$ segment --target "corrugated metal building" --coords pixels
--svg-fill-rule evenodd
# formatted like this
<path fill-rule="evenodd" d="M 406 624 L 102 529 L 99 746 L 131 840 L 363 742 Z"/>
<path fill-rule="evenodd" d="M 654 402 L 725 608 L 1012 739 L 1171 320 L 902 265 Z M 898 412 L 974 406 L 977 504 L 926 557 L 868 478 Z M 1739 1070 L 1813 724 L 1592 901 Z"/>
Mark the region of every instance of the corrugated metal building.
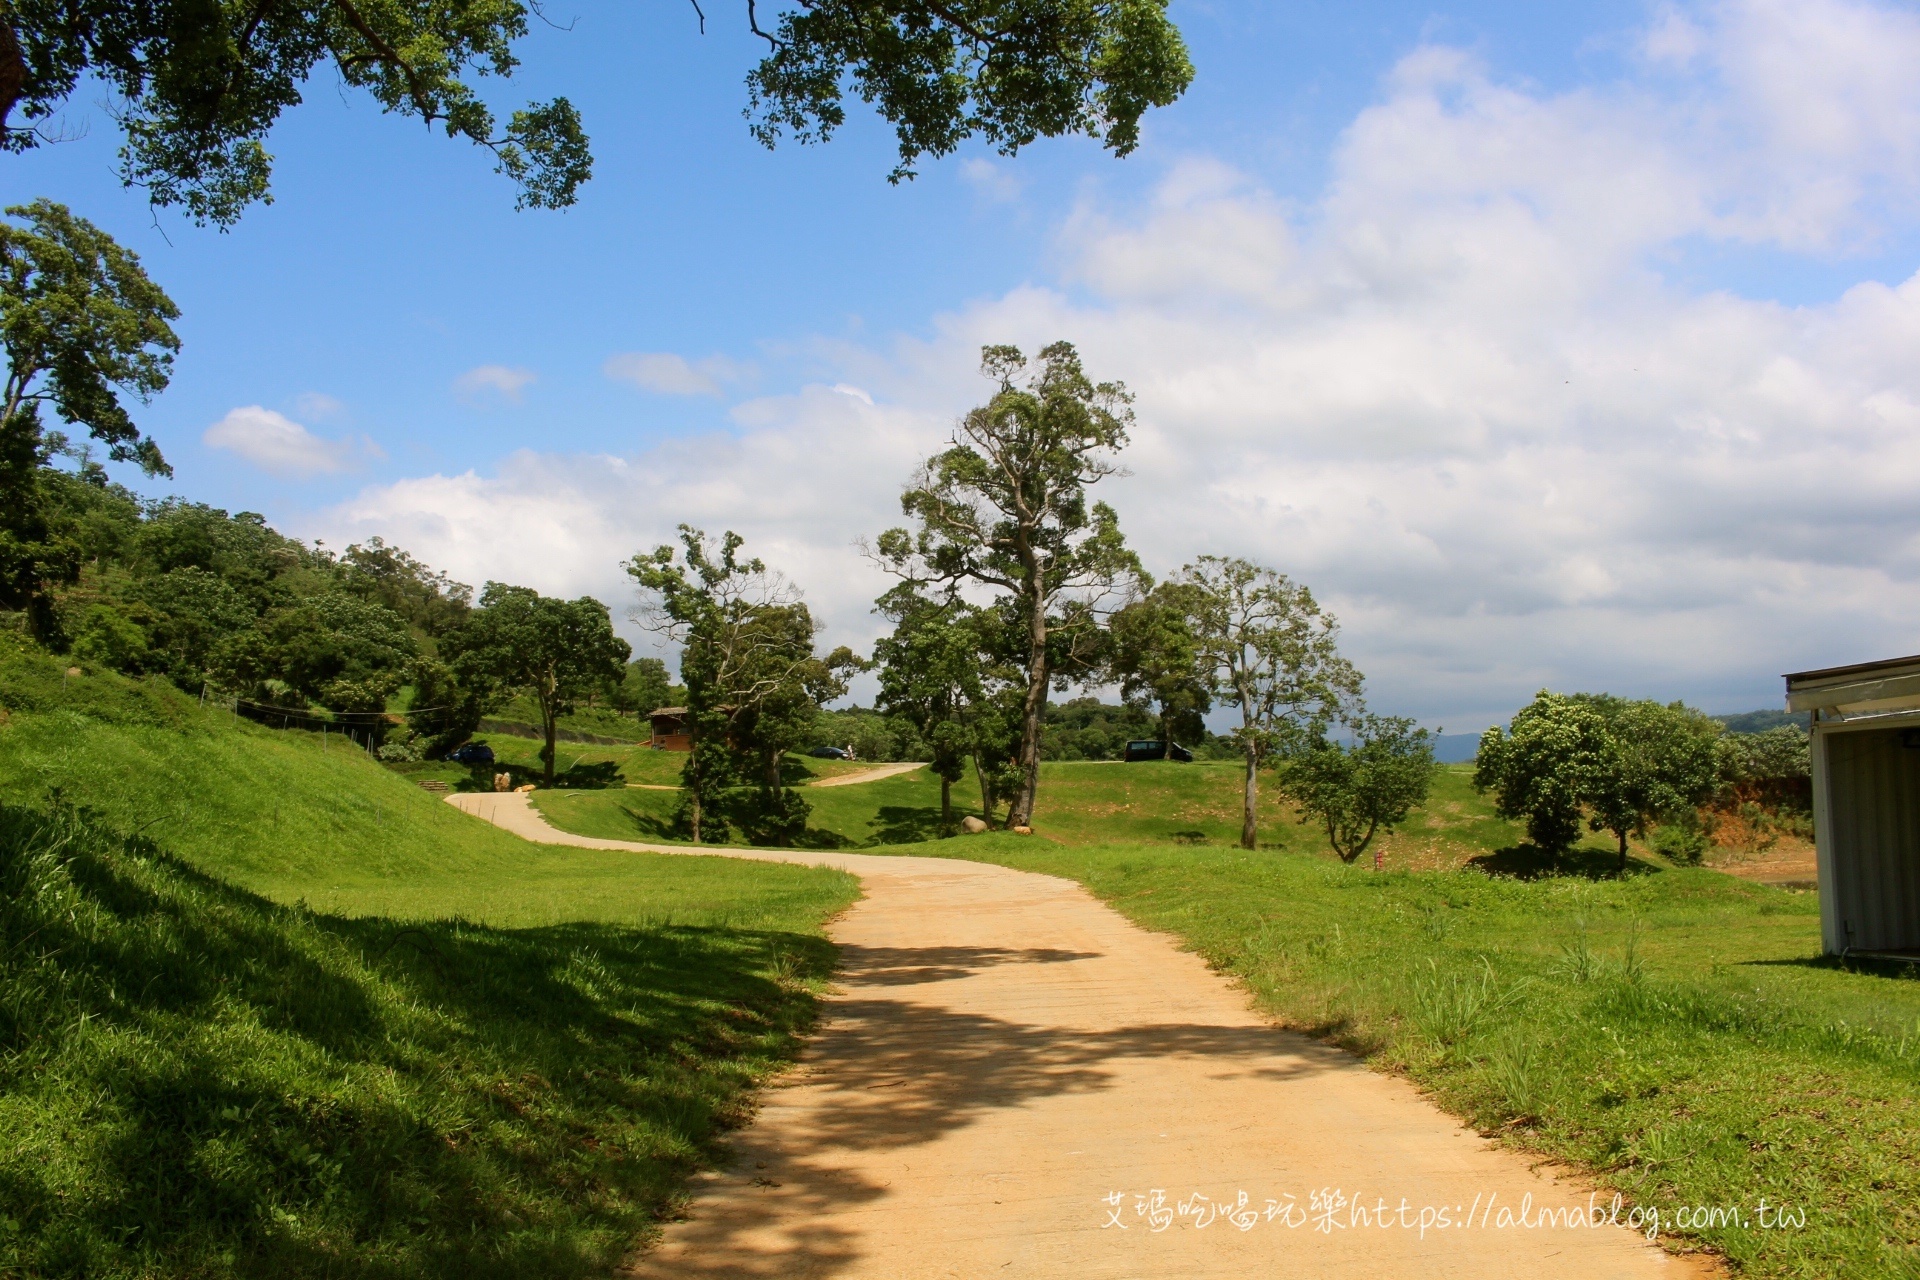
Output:
<path fill-rule="evenodd" d="M 1811 714 L 1811 772 L 1823 941 L 1827 953 L 1888 953 L 1920 958 L 1920 655 L 1786 676 L 1788 709 Z"/>

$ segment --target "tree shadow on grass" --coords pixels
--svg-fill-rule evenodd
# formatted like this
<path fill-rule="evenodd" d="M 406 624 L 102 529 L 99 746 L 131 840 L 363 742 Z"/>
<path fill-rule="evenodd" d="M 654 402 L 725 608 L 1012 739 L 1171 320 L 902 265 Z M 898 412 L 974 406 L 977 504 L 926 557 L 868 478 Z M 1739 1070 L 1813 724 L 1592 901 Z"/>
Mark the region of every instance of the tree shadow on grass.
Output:
<path fill-rule="evenodd" d="M 574 789 L 588 790 L 624 786 L 625 780 L 616 761 L 603 761 L 589 764 L 576 764 L 556 777 L 556 785 Z"/>
<path fill-rule="evenodd" d="M 326 915 L 278 906 L 78 817 L 0 807 L 0 944 L 9 999 L 0 1014 L 0 1078 L 14 1124 L 0 1153 L 0 1270 L 31 1274 L 528 1277 L 603 1275 L 663 1213 L 693 1167 L 713 1155 L 719 1134 L 746 1119 L 747 1090 L 764 1071 L 793 1055 L 814 1008 L 801 979 L 829 973 L 835 952 L 823 939 L 775 931 L 576 923 L 513 931 L 453 921 L 410 923 Z"/>
<path fill-rule="evenodd" d="M 1594 881 L 1630 878 L 1658 873 L 1663 869 L 1636 858 L 1631 858 L 1623 872 L 1616 852 L 1587 848 L 1577 848 L 1556 854 L 1529 843 L 1509 847 L 1468 859 L 1464 866 L 1495 877 L 1523 880 L 1554 878 L 1581 878 Z"/>
<path fill-rule="evenodd" d="M 867 843 L 873 845 L 889 845 L 925 842 L 943 837 L 939 806 L 882 806 L 868 824 L 872 834 Z M 954 816 L 956 825 L 967 813 L 956 805 Z"/>
<path fill-rule="evenodd" d="M 822 828 L 808 828 L 792 839 L 790 847 L 819 850 L 833 850 L 846 849 L 855 847 L 855 842 L 836 832 Z"/>

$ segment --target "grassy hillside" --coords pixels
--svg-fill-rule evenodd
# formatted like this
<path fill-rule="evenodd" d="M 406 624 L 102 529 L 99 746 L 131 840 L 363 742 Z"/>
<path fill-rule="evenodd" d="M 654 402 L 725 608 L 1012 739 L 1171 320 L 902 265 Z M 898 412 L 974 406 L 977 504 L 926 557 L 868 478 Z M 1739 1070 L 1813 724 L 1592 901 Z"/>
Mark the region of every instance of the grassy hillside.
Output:
<path fill-rule="evenodd" d="M 1144 927 L 1175 933 L 1283 1021 L 1345 1045 L 1421 1083 L 1443 1106 L 1514 1145 L 1595 1171 L 1598 1181 L 1663 1214 L 1661 1234 L 1696 1239 L 1735 1259 L 1744 1274 L 1772 1277 L 1911 1277 L 1920 1265 L 1920 985 L 1910 968 L 1852 969 L 1820 959 L 1816 896 L 1754 885 L 1705 869 L 1657 869 L 1645 862 L 1626 880 L 1561 877 L 1524 881 L 1467 871 L 1385 872 L 1286 853 L 1134 845 L 1074 846 L 997 834 L 912 849 L 965 856 L 1077 879 Z M 1746 1228 L 1677 1229 L 1672 1211 L 1694 1205 L 1740 1206 Z M 1806 1214 L 1804 1228 L 1758 1229 L 1760 1200 Z"/>
<path fill-rule="evenodd" d="M 821 924 L 858 894 L 853 878 L 832 871 L 724 859 L 602 853 L 533 846 L 461 814 L 359 751 L 209 713 L 161 683 L 79 675 L 23 650 L 0 656 L 0 1051 L 0 1275 L 565 1276 L 604 1272 L 651 1229 L 724 1130 L 747 1115 L 754 1086 L 794 1053 L 832 959 Z"/>
<path fill-rule="evenodd" d="M 38 804 L 55 797 L 97 814 L 113 829 L 142 834 L 198 868 L 284 902 L 303 900 L 316 910 L 428 918 L 451 915 L 508 927 L 562 920 L 729 919 L 751 927 L 756 911 L 782 917 L 811 906 L 813 871 L 719 861 L 640 857 L 536 846 L 472 819 L 337 738 L 265 728 L 201 706 L 160 680 L 135 682 L 104 672 L 66 678 L 59 663 L 18 650 L 0 659 L 0 705 L 8 708 L 8 723 L 0 729 L 0 787 L 14 803 Z"/>

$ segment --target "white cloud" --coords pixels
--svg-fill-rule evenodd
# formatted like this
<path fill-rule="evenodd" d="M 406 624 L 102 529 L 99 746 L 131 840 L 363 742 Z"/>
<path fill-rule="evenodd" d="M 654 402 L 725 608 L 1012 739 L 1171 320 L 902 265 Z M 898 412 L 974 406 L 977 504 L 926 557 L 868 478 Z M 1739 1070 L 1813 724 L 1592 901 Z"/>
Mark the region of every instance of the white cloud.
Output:
<path fill-rule="evenodd" d="M 837 643 L 871 636 L 868 602 L 885 584 L 850 544 L 898 520 L 898 485 L 987 387 L 972 371 L 982 342 L 1074 340 L 1095 376 L 1124 378 L 1138 395 L 1130 477 L 1105 486 L 1150 567 L 1163 572 L 1202 550 L 1244 554 L 1293 572 L 1336 608 L 1378 704 L 1462 729 L 1482 727 L 1544 685 L 1687 697 L 1721 711 L 1778 699 L 1778 671 L 1911 651 L 1920 602 L 1920 362 L 1920 276 L 1891 286 L 1865 280 L 1827 304 L 1798 306 L 1674 284 L 1661 270 L 1703 240 L 1827 253 L 1915 223 L 1920 193 L 1920 78 L 1920 25 L 1907 10 L 1831 0 L 1795 5 L 1747 1 L 1665 11 L 1645 36 L 1646 70 L 1620 83 L 1555 94 L 1502 82 L 1460 50 L 1427 47 L 1405 59 L 1339 141 L 1318 199 L 1295 206 L 1215 158 L 1178 162 L 1142 207 L 1083 206 L 1062 227 L 1062 288 L 1031 284 L 936 319 L 928 336 L 873 349 L 823 345 L 846 382 L 740 406 L 740 434 L 669 444 L 627 460 L 520 454 L 493 476 L 434 477 L 374 488 L 334 514 L 327 534 L 381 532 L 449 569 L 626 599 L 617 560 L 690 522 L 744 532 L 755 550 L 808 586 Z M 664 362 L 614 374 L 680 394 L 713 394 L 719 378 L 677 357 L 634 357 Z"/>
<path fill-rule="evenodd" d="M 795 394 L 750 401 L 735 410 L 739 435 L 709 435 L 664 445 L 638 458 L 515 453 L 493 474 L 435 475 L 373 487 L 328 513 L 323 528 L 329 539 L 381 534 L 462 581 L 506 580 L 566 595 L 594 593 L 622 616 L 634 596 L 620 565 L 635 553 L 676 539 L 675 525 L 686 521 L 716 534 L 731 528 L 748 538 L 748 550 L 790 573 L 824 614 L 858 627 L 876 591 L 854 551 L 854 540 L 896 520 L 899 482 L 942 436 L 940 422 L 897 408 L 879 407 L 829 388 L 812 387 Z"/>
<path fill-rule="evenodd" d="M 996 205 L 1016 202 L 1022 193 L 1023 184 L 1019 178 L 1005 167 L 984 158 L 975 157 L 963 161 L 959 166 L 960 177 L 983 199 Z"/>
<path fill-rule="evenodd" d="M 312 434 L 304 426 L 260 405 L 235 408 L 204 432 L 201 440 L 210 447 L 235 452 L 252 464 L 273 473 L 295 477 L 344 471 L 351 463 L 355 447 L 350 442 L 325 439 Z"/>
<path fill-rule="evenodd" d="M 488 393 L 492 393 L 517 404 L 521 399 L 524 388 L 536 381 L 536 375 L 528 369 L 494 364 L 488 364 L 475 367 L 460 375 L 454 382 L 454 389 L 464 398 L 471 400 L 480 399 Z"/>
<path fill-rule="evenodd" d="M 294 408 L 301 416 L 311 419 L 325 419 L 338 416 L 346 410 L 345 404 L 335 397 L 316 391 L 307 391 L 294 398 Z"/>
<path fill-rule="evenodd" d="M 692 363 L 678 353 L 617 353 L 603 364 L 603 373 L 611 378 L 632 383 L 648 391 L 669 395 L 722 395 L 723 384 L 745 381 L 753 376 L 753 367 L 717 354 Z"/>

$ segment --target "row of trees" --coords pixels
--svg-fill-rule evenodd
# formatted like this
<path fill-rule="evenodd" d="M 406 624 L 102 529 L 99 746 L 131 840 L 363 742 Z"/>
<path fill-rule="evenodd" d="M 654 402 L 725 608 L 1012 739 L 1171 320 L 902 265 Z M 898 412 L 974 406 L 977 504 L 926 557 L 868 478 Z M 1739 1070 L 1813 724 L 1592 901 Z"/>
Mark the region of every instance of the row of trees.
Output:
<path fill-rule="evenodd" d="M 235 698 L 239 710 L 268 721 L 338 727 L 375 749 L 385 746 L 431 752 L 451 748 L 470 735 L 484 713 L 510 698 L 526 697 L 535 707 L 547 739 L 546 764 L 550 781 L 556 720 L 586 698 L 642 701 L 665 688 L 665 666 L 654 658 L 628 664 L 629 647 L 614 635 L 607 607 L 594 599 L 557 600 L 514 585 L 487 583 L 476 605 L 470 589 L 377 538 L 335 554 L 282 536 L 259 516 L 175 501 L 143 502 L 93 466 L 74 473 L 48 467 L 37 477 L 41 538 L 72 571 L 38 596 L 31 627 L 47 646 L 130 675 L 163 676 L 190 693 Z"/>
<path fill-rule="evenodd" d="M 1552 855 L 1564 853 L 1585 829 L 1614 835 L 1622 869 L 1627 865 L 1629 836 L 1652 839 L 1680 857 L 1698 858 L 1707 838 L 1698 817 L 1701 806 L 1756 804 L 1772 809 L 1803 807 L 1807 802 L 1807 737 L 1805 731 L 1787 725 L 1759 734 L 1728 734 L 1721 723 L 1677 701 L 1669 704 L 1597 694 L 1561 695 L 1542 690 L 1505 728 L 1490 729 L 1482 738 L 1475 766 L 1474 786 L 1493 795 L 1500 815 L 1525 822 L 1529 840 Z"/>
<path fill-rule="evenodd" d="M 1405 814 L 1431 766 L 1426 737 L 1407 721 L 1368 714 L 1359 673 L 1337 651 L 1337 625 L 1300 583 L 1245 560 L 1204 555 L 1157 584 L 1124 541 L 1115 512 L 1088 492 L 1116 470 L 1133 416 L 1124 385 L 1091 381 L 1071 344 L 1055 343 L 1030 364 L 1015 347 L 986 347 L 982 365 L 995 390 L 909 483 L 901 503 L 912 524 L 881 533 L 868 552 L 897 582 L 875 605 L 893 626 L 871 657 L 814 651 L 817 625 L 793 584 L 742 552 L 740 539 L 683 528 L 680 542 L 633 558 L 627 568 L 648 602 L 643 621 L 678 644 L 695 749 L 686 773 L 687 827 L 707 839 L 715 798 L 746 785 L 758 798 L 744 824 L 755 839 L 788 840 L 804 825 L 805 805 L 783 782 L 780 758 L 812 737 L 815 714 L 862 668 L 879 673 L 880 711 L 913 724 L 941 780 L 949 821 L 951 784 L 973 769 L 988 812 L 1014 828 L 1032 823 L 1049 696 L 1072 685 L 1112 683 L 1172 741 L 1197 741 L 1215 705 L 1239 711 L 1230 742 L 1245 764 L 1243 844 L 1255 847 L 1261 770 L 1276 765 L 1283 785 L 1348 857 Z M 185 687 L 215 687 L 290 716 L 316 706 L 381 735 L 391 702 L 410 686 L 413 724 L 430 747 L 451 744 L 508 691 L 529 699 L 539 714 L 551 782 L 557 719 L 582 700 L 659 690 L 663 671 L 637 679 L 603 605 L 489 582 L 476 606 L 468 591 L 376 540 L 338 558 L 280 537 L 258 520 L 179 503 L 142 507 L 80 449 L 74 472 L 48 466 L 51 435 L 38 437 L 33 538 L 3 542 L 34 629 L 48 641 L 129 671 L 163 671 Z M 15 414 L 35 413 L 34 395 L 87 395 L 85 379 L 60 374 L 41 392 L 18 392 Z"/>
<path fill-rule="evenodd" d="M 1277 766 L 1281 785 L 1350 861 L 1424 797 L 1433 764 L 1428 736 L 1405 719 L 1372 715 L 1364 706 L 1361 675 L 1337 650 L 1338 625 L 1302 584 L 1244 559 L 1204 555 L 1157 584 L 1127 545 L 1112 507 L 1091 499 L 1090 488 L 1115 473 L 1133 419 L 1124 385 L 1091 380 L 1070 343 L 1048 345 L 1032 363 L 1011 345 L 984 348 L 982 369 L 996 387 L 989 401 L 963 416 L 948 447 L 928 460 L 903 492 L 902 509 L 912 524 L 880 533 L 867 552 L 897 583 L 875 602 L 892 627 L 867 660 L 844 649 L 816 657 L 813 622 L 793 585 L 756 559 L 742 559 L 740 537 L 730 532 L 718 543 L 683 525 L 680 542 L 634 558 L 628 568 L 646 598 L 641 620 L 680 645 L 695 747 L 686 775 L 690 825 L 698 839 L 713 797 L 755 768 L 768 829 L 791 829 L 805 808 L 778 783 L 777 753 L 805 737 L 818 704 L 845 691 L 845 677 L 862 668 L 878 673 L 880 711 L 912 723 L 942 784 L 943 819 L 951 825 L 951 787 L 972 768 L 987 812 L 1014 829 L 1031 826 L 1049 695 L 1075 685 L 1119 684 L 1128 701 L 1154 715 L 1166 740 L 1195 742 L 1206 733 L 1202 717 L 1218 704 L 1239 712 L 1230 740 L 1244 763 L 1242 845 L 1256 848 L 1261 771 Z"/>

